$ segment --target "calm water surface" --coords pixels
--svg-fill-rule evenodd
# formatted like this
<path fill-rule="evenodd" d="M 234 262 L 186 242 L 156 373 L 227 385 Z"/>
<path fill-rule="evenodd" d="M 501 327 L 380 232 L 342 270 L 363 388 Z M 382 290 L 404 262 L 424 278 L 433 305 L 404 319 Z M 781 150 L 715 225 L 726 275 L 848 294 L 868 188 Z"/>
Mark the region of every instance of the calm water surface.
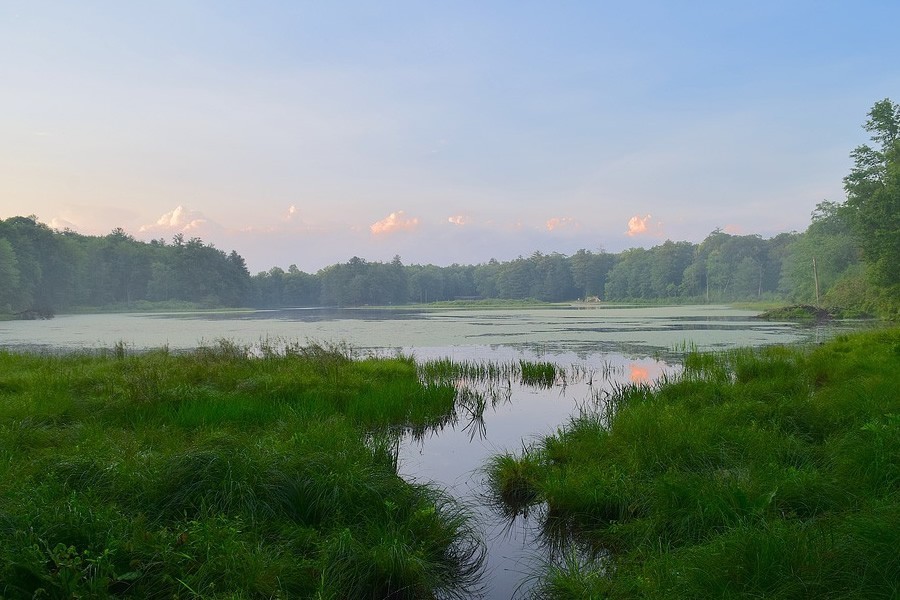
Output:
<path fill-rule="evenodd" d="M 0 321 L 0 348 L 51 352 L 109 348 L 118 343 L 135 350 L 166 346 L 173 350 L 188 349 L 223 339 L 246 345 L 288 342 L 344 342 L 364 353 L 408 353 L 420 360 L 442 357 L 472 361 L 543 360 L 588 375 L 548 390 L 526 388 L 511 382 L 494 408 L 487 411 L 482 422 L 470 422 L 465 419 L 421 439 L 406 438 L 400 443 L 400 472 L 406 479 L 436 483 L 473 506 L 489 549 L 483 597 L 504 600 L 525 594 L 535 565 L 547 560 L 534 518 L 509 521 L 497 516 L 481 501 L 485 494 L 482 467 L 489 456 L 505 451 L 517 452 L 539 437 L 550 433 L 615 385 L 631 381 L 652 381 L 665 373 L 676 373 L 682 348 L 708 349 L 817 342 L 852 324 L 810 328 L 788 323 L 772 323 L 753 319 L 756 313 L 718 306 L 611 308 L 593 306 L 527 309 L 426 311 L 357 309 L 306 309 L 213 313 L 85 315 L 63 315 L 48 321 Z"/>
<path fill-rule="evenodd" d="M 120 341 L 136 349 L 166 346 L 172 349 L 191 348 L 223 338 L 249 344 L 268 338 L 296 341 L 344 341 L 359 349 L 409 348 L 448 348 L 500 345 L 551 353 L 572 351 L 583 357 L 604 352 L 630 351 L 649 353 L 669 350 L 689 342 L 703 349 L 796 342 L 809 339 L 816 332 L 786 323 L 771 323 L 752 319 L 756 313 L 722 306 L 614 308 L 588 307 L 530 309 L 430 311 L 356 309 L 304 309 L 211 313 L 81 315 L 62 315 L 47 321 L 0 321 L 0 347 L 56 350 L 60 349 L 107 348 Z"/>

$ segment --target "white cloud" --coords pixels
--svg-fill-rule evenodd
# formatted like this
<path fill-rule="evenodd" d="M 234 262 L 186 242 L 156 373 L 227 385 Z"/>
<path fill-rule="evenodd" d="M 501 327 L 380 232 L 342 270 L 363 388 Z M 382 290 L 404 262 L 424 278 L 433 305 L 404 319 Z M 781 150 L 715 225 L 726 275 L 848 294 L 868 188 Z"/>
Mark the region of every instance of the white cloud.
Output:
<path fill-rule="evenodd" d="M 389 214 L 386 218 L 372 224 L 369 229 L 373 235 L 382 235 L 394 233 L 400 231 L 412 231 L 419 227 L 419 219 L 415 217 L 407 218 L 403 210 Z"/>
<path fill-rule="evenodd" d="M 160 232 L 167 233 L 182 232 L 186 233 L 198 230 L 209 222 L 202 213 L 184 208 L 180 205 L 172 211 L 164 214 L 154 224 L 144 225 L 139 228 L 139 232 Z"/>
<path fill-rule="evenodd" d="M 57 217 L 50 220 L 49 226 L 54 229 L 59 230 L 63 230 L 67 229 L 75 231 L 79 227 L 74 223 L 62 218 Z"/>

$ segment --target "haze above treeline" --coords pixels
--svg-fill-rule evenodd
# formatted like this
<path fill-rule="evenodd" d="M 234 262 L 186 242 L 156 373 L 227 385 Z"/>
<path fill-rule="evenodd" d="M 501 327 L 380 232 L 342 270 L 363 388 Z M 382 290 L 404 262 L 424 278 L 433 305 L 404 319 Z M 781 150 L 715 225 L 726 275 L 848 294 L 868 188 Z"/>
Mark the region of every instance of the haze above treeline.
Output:
<path fill-rule="evenodd" d="M 104 236 L 86 236 L 69 230 L 57 231 L 33 217 L 13 217 L 0 222 L 0 314 L 51 313 L 77 309 L 150 308 L 162 306 L 231 307 L 352 306 L 483 299 L 531 299 L 554 302 L 581 299 L 611 301 L 645 300 L 723 302 L 741 300 L 778 300 L 813 303 L 896 316 L 900 286 L 900 106 L 885 98 L 873 106 L 863 127 L 871 134 L 872 146 L 862 144 L 850 153 L 856 164 L 845 178 L 846 202 L 822 201 L 812 214 L 811 223 L 804 233 L 783 233 L 767 239 L 757 235 L 732 235 L 717 228 L 700 243 L 667 241 L 650 249 L 634 248 L 618 253 L 579 250 L 572 255 L 535 253 L 505 262 L 493 260 L 474 265 L 406 265 L 398 255 L 390 262 L 372 262 L 356 257 L 309 274 L 292 266 L 286 271 L 278 267 L 251 276 L 243 257 L 178 233 L 172 240 L 138 241 L 119 228 Z"/>

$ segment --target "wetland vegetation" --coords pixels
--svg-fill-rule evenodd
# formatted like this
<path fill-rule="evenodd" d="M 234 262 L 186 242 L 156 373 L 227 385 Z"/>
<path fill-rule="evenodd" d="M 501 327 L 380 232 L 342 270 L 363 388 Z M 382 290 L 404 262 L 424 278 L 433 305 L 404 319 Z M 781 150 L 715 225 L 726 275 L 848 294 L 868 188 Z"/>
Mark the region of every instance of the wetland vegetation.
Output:
<path fill-rule="evenodd" d="M 567 309 L 401 314 L 322 315 L 315 311 L 152 316 L 63 316 L 50 323 L 4 323 L 4 337 L 14 340 L 20 330 L 34 339 L 39 324 L 53 348 L 69 348 L 62 354 L 0 352 L 0 596 L 22 598 L 44 589 L 50 597 L 335 597 L 469 597 L 490 586 L 489 598 L 509 598 L 518 584 L 523 595 L 533 582 L 542 594 L 548 578 L 530 578 L 533 560 L 498 565 L 494 538 L 473 513 L 501 520 L 529 511 L 529 524 L 499 551 L 506 556 L 542 552 L 548 565 L 596 579 L 615 563 L 596 560 L 621 546 L 586 540 L 573 532 L 597 529 L 594 512 L 580 510 L 577 495 L 592 484 L 594 499 L 617 491 L 603 486 L 612 474 L 585 474 L 584 486 L 564 485 L 577 518 L 542 519 L 549 503 L 539 482 L 549 472 L 540 447 L 529 443 L 576 413 L 595 426 L 584 435 L 602 444 L 605 428 L 626 413 L 620 396 L 648 398 L 659 391 L 626 382 L 652 382 L 662 372 L 676 388 L 698 391 L 684 402 L 693 410 L 702 404 L 704 386 L 735 414 L 754 419 L 732 422 L 726 440 L 670 429 L 671 410 L 649 400 L 636 427 L 645 430 L 638 449 L 648 455 L 678 456 L 669 441 L 708 443 L 708 454 L 741 452 L 729 444 L 743 436 L 767 448 L 762 432 L 781 411 L 795 410 L 781 428 L 809 429 L 799 417 L 818 414 L 807 405 L 767 404 L 806 384 L 809 359 L 784 348 L 764 351 L 798 367 L 799 384 L 782 379 L 774 391 L 742 374 L 760 395 L 749 408 L 728 400 L 731 367 L 705 355 L 688 354 L 686 384 L 658 360 L 605 353 L 599 349 L 638 343 L 640 357 L 672 347 L 676 339 L 692 339 L 705 348 L 818 339 L 821 334 L 797 325 L 767 323 L 726 308 Z M 301 332 L 324 326 L 331 332 L 355 332 L 358 341 L 389 336 L 410 354 L 393 349 L 365 357 L 343 345 L 293 344 L 275 336 L 256 343 L 220 342 L 195 348 L 197 332 Z M 897 368 L 873 349 L 873 364 L 857 372 L 822 357 L 813 380 L 816 390 L 845 381 L 844 389 L 862 389 L 852 378 Z M 833 509 L 838 495 L 802 500 L 804 493 L 837 485 L 795 456 L 793 480 L 777 494 Z M 83 334 L 102 340 L 101 321 L 117 323 L 107 334 L 128 329 L 136 340 L 87 353 Z M 486 496 L 476 488 L 462 489 L 453 482 L 477 480 L 485 464 L 501 483 Z M 148 349 L 155 332 L 182 330 L 173 350 Z M 851 398 L 829 413 L 838 422 L 861 420 Z M 748 472 L 723 463 L 712 470 L 737 487 Z M 815 349 L 841 357 L 878 344 L 852 337 L 842 343 L 854 351 Z M 619 469 L 616 482 L 632 490 L 644 490 L 642 477 Z M 672 485 L 700 485 L 709 473 L 701 470 Z M 721 490 L 716 478 L 696 491 L 708 500 Z M 743 493 L 754 507 L 756 487 L 724 497 L 726 506 Z M 677 527 L 690 528 L 710 517 L 686 515 Z M 523 335 L 537 344 L 527 353 L 506 344 L 525 342 Z M 422 450 L 436 442 L 438 457 L 423 462 Z M 532 543 L 534 530 L 544 530 L 544 550 Z M 527 454 L 489 457 L 525 445 Z M 703 410 L 681 418 L 699 427 Z M 649 520 L 630 527 L 654 535 Z M 880 431 L 874 416 L 859 426 Z M 683 500 L 662 513 L 675 518 Z M 787 377 L 791 370 L 782 365 L 771 372 Z M 606 456 L 592 447 L 584 457 Z M 752 357 L 749 351 L 733 351 L 735 357 Z M 499 346 L 472 346 L 472 339 Z M 806 450 L 787 444 L 797 457 Z"/>
<path fill-rule="evenodd" d="M 496 510 L 511 517 L 528 510 L 539 515 L 550 557 L 533 594 L 536 598 L 739 597 L 894 598 L 900 590 L 900 468 L 900 331 L 894 329 L 844 336 L 812 349 L 779 347 L 686 355 L 682 374 L 652 385 L 623 385 L 595 410 L 582 412 L 557 432 L 515 454 L 500 454 L 487 464 Z"/>
<path fill-rule="evenodd" d="M 513 402 L 509 391 L 517 385 L 543 389 L 615 379 L 613 364 L 563 368 L 552 361 L 384 358 L 356 356 L 347 346 L 218 343 L 187 352 L 156 350 L 135 353 L 121 343 L 106 351 L 55 355 L 0 352 L 0 597 L 231 597 L 235 598 L 466 597 L 477 595 L 484 583 L 485 537 L 472 515 L 473 502 L 485 502 L 498 519 L 515 519 L 526 513 L 539 530 L 544 569 L 522 574 L 533 597 L 639 597 L 753 594 L 891 597 L 900 568 L 892 553 L 898 524 L 898 386 L 900 335 L 896 329 L 844 336 L 810 350 L 782 347 L 686 355 L 682 375 L 664 375 L 660 381 L 592 387 L 592 397 L 557 434 L 531 444 L 528 431 L 517 438 L 521 453 L 497 453 L 482 464 L 490 483 L 487 496 L 460 498 L 450 489 L 398 474 L 398 439 L 455 427 L 472 437 L 485 435 L 484 415 L 497 406 Z"/>
<path fill-rule="evenodd" d="M 72 597 L 388 598 L 465 597 L 479 578 L 484 547 L 462 506 L 438 488 L 405 482 L 396 471 L 396 429 L 431 427 L 455 418 L 456 389 L 448 385 L 422 383 L 413 360 L 403 358 L 354 360 L 343 348 L 295 347 L 250 358 L 243 347 L 224 343 L 180 355 L 161 350 L 132 356 L 121 346 L 103 355 L 46 356 L 0 353 L 0 582 L 0 596 L 7 598 Z"/>

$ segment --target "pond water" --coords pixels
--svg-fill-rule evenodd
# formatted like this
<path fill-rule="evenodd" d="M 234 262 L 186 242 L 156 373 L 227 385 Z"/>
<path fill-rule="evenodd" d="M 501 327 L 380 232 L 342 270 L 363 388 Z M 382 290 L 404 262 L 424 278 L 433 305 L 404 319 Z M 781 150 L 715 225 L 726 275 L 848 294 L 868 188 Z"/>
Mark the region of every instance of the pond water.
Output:
<path fill-rule="evenodd" d="M 167 346 L 171 349 L 184 349 L 221 339 L 250 344 L 265 339 L 301 341 L 343 341 L 358 349 L 415 348 L 427 352 L 469 352 L 469 347 L 498 345 L 529 349 L 540 353 L 574 352 L 582 358 L 604 352 L 664 353 L 687 342 L 703 349 L 806 341 L 822 333 L 820 328 L 803 328 L 794 324 L 765 322 L 753 318 L 756 313 L 719 306 L 648 307 L 606 307 L 587 305 L 583 306 L 495 310 L 307 309 L 151 314 L 61 315 L 46 321 L 0 321 L 0 347 L 37 350 L 108 348 L 119 342 L 136 349 Z"/>
<path fill-rule="evenodd" d="M 555 431 L 581 409 L 588 408 L 614 386 L 633 381 L 651 382 L 665 373 L 675 373 L 684 348 L 710 349 L 815 342 L 857 325 L 841 324 L 811 327 L 753 319 L 756 313 L 720 306 L 644 307 L 571 306 L 493 310 L 319 309 L 161 314 L 61 315 L 49 321 L 0 321 L 0 349 L 42 351 L 100 350 L 120 344 L 135 350 L 167 346 L 172 350 L 187 349 L 225 339 L 244 345 L 289 342 L 346 343 L 363 353 L 406 353 L 422 360 L 447 357 L 460 361 L 502 361 L 535 360 L 551 362 L 569 371 L 566 384 L 542 390 L 509 382 L 505 389 L 494 390 L 497 401 L 480 422 L 461 417 L 458 422 L 418 439 L 408 436 L 399 445 L 400 474 L 410 480 L 437 483 L 474 508 L 489 551 L 484 582 L 484 598 L 505 600 L 526 594 L 536 565 L 547 560 L 535 519 L 519 517 L 512 521 L 493 513 L 485 503 L 483 468 L 488 457 L 506 451 L 518 452 L 531 441 Z"/>

